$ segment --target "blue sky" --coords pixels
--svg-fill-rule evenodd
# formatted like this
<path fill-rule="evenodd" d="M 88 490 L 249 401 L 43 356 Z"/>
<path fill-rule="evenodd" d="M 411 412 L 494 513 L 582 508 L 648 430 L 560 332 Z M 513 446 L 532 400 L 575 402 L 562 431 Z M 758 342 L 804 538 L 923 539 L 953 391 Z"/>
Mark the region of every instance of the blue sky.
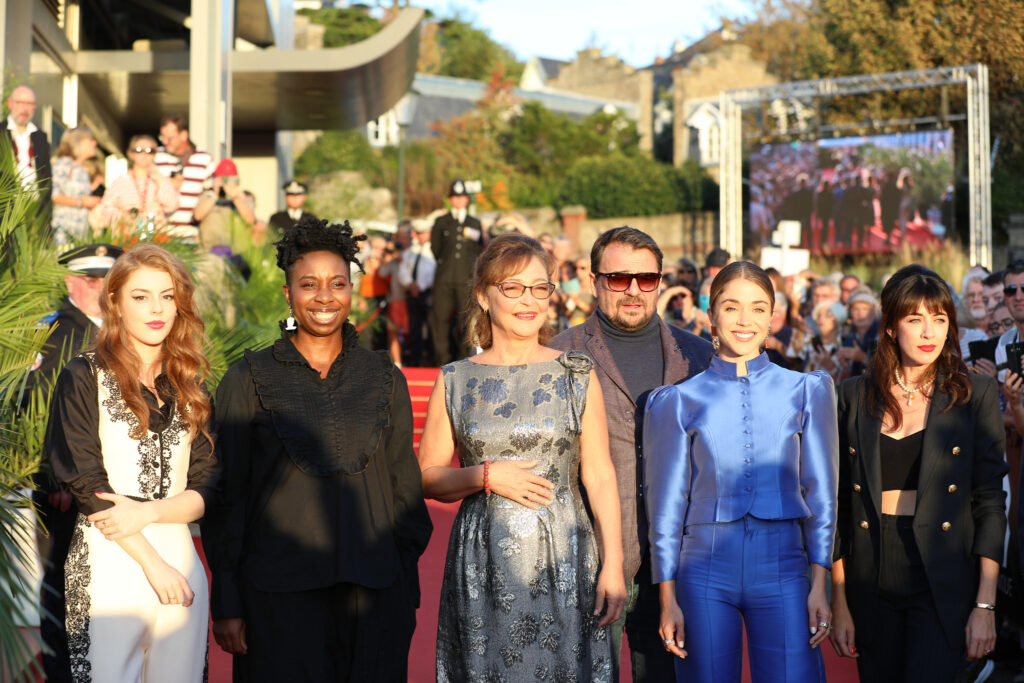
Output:
<path fill-rule="evenodd" d="M 493 38 L 512 49 L 522 61 L 537 56 L 571 60 L 577 51 L 591 44 L 604 49 L 605 54 L 615 54 L 631 65 L 641 67 L 649 65 L 658 56 L 668 56 L 675 41 L 693 42 L 720 25 L 720 16 L 737 17 L 749 12 L 749 3 L 744 0 L 644 0 L 629 3 L 618 0 L 419 0 L 415 4 L 429 9 L 441 16 L 449 16 L 458 9 L 477 26 L 488 30 Z"/>

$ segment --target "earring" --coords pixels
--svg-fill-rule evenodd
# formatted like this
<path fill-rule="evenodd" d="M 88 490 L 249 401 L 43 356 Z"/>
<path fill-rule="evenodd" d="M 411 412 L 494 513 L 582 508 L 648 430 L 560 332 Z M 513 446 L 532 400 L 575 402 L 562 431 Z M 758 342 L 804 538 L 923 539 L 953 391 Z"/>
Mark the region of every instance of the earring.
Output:
<path fill-rule="evenodd" d="M 289 315 L 286 320 L 285 329 L 287 331 L 293 331 L 297 330 L 296 320 L 293 315 Z"/>
<path fill-rule="evenodd" d="M 720 349 L 720 340 L 718 336 L 712 336 L 711 341 L 712 346 L 715 353 L 718 353 Z"/>

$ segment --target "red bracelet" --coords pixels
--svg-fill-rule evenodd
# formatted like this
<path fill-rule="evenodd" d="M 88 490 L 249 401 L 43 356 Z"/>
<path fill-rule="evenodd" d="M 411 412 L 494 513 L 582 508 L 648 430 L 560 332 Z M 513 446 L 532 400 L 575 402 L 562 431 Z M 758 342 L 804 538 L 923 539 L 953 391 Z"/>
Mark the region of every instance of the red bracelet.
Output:
<path fill-rule="evenodd" d="M 483 490 L 486 494 L 490 494 L 489 479 L 489 470 L 490 460 L 483 460 Z"/>

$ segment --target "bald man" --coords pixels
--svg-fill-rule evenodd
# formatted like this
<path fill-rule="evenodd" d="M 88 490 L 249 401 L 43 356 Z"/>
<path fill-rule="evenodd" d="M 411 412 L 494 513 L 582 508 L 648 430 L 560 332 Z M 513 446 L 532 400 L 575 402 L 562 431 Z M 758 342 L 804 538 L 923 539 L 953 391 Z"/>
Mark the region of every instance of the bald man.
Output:
<path fill-rule="evenodd" d="M 22 186 L 29 190 L 34 187 L 40 199 L 40 211 L 48 209 L 50 198 L 50 145 L 45 133 L 37 128 L 32 121 L 37 105 L 34 92 L 28 86 L 16 86 L 6 102 L 8 112 L 7 123 L 7 133 L 12 146 Z"/>

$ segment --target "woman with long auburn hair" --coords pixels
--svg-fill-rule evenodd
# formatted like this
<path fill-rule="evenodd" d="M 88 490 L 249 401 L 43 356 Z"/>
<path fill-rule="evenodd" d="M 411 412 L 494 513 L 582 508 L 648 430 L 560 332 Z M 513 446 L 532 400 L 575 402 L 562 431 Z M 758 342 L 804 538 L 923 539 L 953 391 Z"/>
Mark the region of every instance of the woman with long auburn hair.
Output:
<path fill-rule="evenodd" d="M 967 371 L 961 358 L 955 306 L 949 287 L 936 273 L 914 264 L 895 273 L 881 293 L 881 333 L 866 375 L 848 380 L 840 388 L 838 405 L 840 460 L 836 553 L 832 576 L 833 644 L 840 656 L 857 657 L 860 679 L 866 682 L 915 680 L 952 681 L 963 661 L 982 659 L 994 648 L 996 587 L 1006 525 L 1003 477 L 1008 468 L 1004 459 L 1004 434 L 995 379 Z"/>
<path fill-rule="evenodd" d="M 210 433 L 211 405 L 202 383 L 208 367 L 200 351 L 204 327 L 193 306 L 193 285 L 187 270 L 175 256 L 154 245 L 140 245 L 122 255 L 107 274 L 101 296 L 102 324 L 95 348 L 71 360 L 57 379 L 45 445 L 55 475 L 75 497 L 80 511 L 65 566 L 66 624 L 72 678 L 76 681 L 200 681 L 204 673 L 208 614 L 207 582 L 187 525 L 202 517 L 216 492 L 219 475 Z"/>

